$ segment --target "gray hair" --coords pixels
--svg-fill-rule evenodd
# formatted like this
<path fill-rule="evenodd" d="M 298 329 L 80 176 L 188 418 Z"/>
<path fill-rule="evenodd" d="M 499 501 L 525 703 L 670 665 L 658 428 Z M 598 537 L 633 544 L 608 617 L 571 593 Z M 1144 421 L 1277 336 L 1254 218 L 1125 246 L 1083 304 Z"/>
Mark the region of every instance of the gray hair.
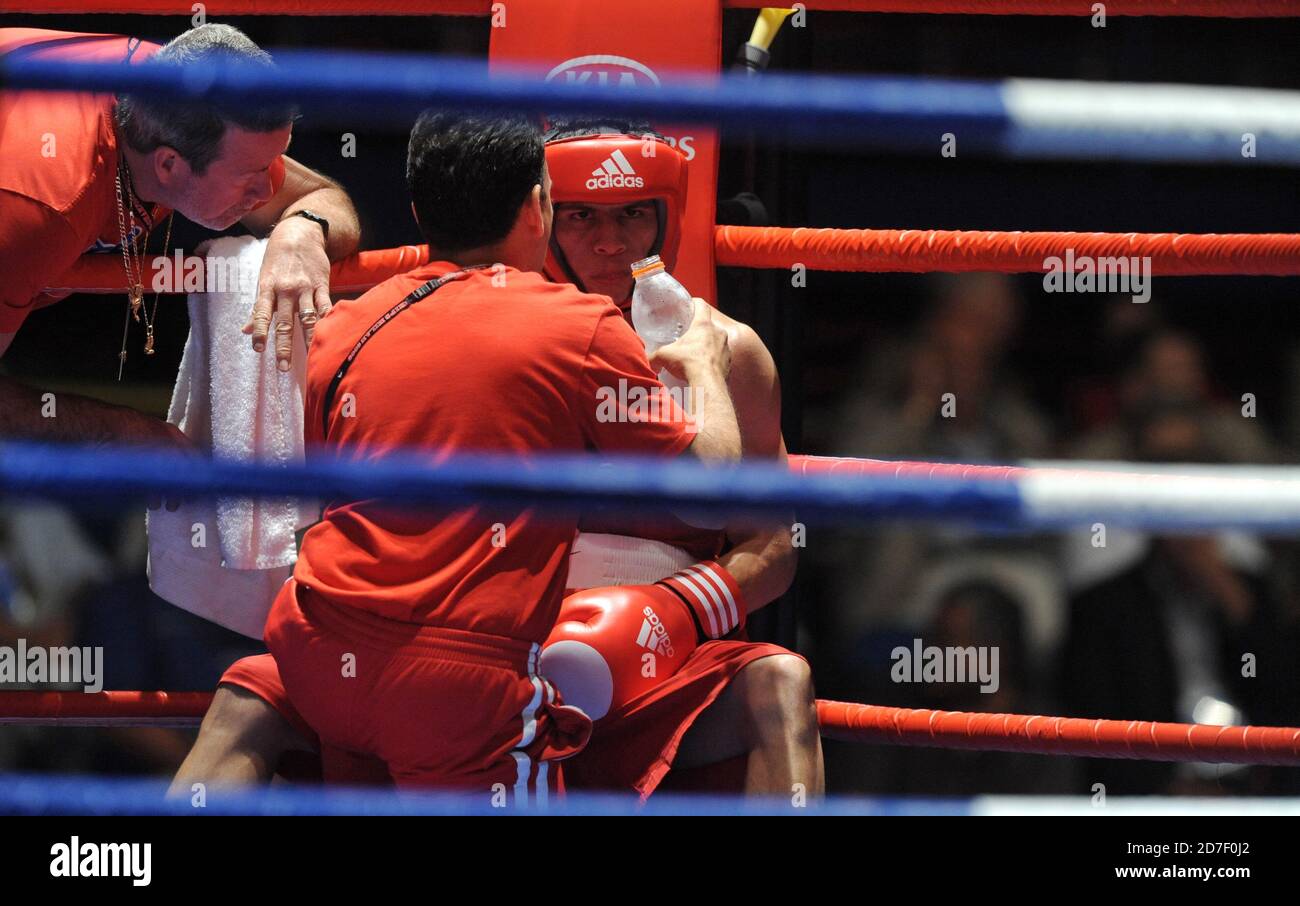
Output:
<path fill-rule="evenodd" d="M 229 123 L 253 132 L 269 132 L 289 126 L 296 117 L 296 110 L 290 103 L 262 104 L 164 101 L 141 95 L 120 94 L 114 117 L 119 134 L 134 150 L 144 153 L 165 145 L 174 149 L 188 162 L 195 175 L 201 175 L 218 156 L 222 139 Z M 218 61 L 230 61 L 270 69 L 275 65 L 270 55 L 239 30 L 229 25 L 206 24 L 187 31 L 168 43 L 143 65 L 179 68 L 189 64 Z"/>

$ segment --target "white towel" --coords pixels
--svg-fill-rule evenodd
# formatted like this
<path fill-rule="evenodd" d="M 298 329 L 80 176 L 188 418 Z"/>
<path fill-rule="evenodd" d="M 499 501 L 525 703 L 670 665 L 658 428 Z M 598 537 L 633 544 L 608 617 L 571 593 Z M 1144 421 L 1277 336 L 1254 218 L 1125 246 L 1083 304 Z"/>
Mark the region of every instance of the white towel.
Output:
<path fill-rule="evenodd" d="M 167 418 L 213 457 L 269 463 L 301 462 L 304 458 L 303 409 L 306 352 L 301 330 L 296 330 L 292 370 L 279 373 L 270 343 L 262 355 L 255 353 L 241 328 L 251 311 L 266 241 L 245 237 L 222 237 L 209 244 L 205 274 L 237 257 L 240 280 L 226 292 L 191 293 L 187 299 L 191 326 Z M 276 593 L 290 575 L 296 557 L 295 532 L 317 520 L 320 506 L 314 501 L 222 497 L 186 503 L 173 513 L 159 508 L 148 513 L 150 585 L 154 592 L 174 605 L 250 637 L 262 638 L 265 620 Z"/>

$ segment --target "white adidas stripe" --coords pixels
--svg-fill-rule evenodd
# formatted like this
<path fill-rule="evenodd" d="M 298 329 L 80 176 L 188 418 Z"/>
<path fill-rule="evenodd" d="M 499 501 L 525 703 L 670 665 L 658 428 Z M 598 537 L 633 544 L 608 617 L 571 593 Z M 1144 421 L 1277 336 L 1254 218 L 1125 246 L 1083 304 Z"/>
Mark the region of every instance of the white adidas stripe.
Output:
<path fill-rule="evenodd" d="M 545 761 L 541 761 L 538 766 L 538 772 L 536 782 L 536 800 L 538 805 L 544 808 L 548 802 L 548 773 L 549 763 Z"/>
<path fill-rule="evenodd" d="M 531 771 L 531 760 L 526 753 L 519 751 L 511 751 L 511 755 L 515 759 L 517 771 L 514 789 L 515 797 L 515 804 L 517 808 L 526 808 L 529 802 L 528 783 Z"/>
<path fill-rule="evenodd" d="M 523 728 L 517 748 L 525 748 L 534 740 L 536 733 L 536 711 L 541 704 L 544 691 L 542 682 L 536 672 L 537 659 L 540 647 L 537 643 L 533 643 L 528 656 L 528 665 L 529 677 L 534 687 L 534 694 L 528 705 L 524 709 L 521 715 L 523 722 Z"/>
<path fill-rule="evenodd" d="M 624 175 L 635 175 L 635 170 L 620 149 L 615 149 L 609 159 L 615 163 Z"/>
<path fill-rule="evenodd" d="M 687 571 L 677 574 L 675 577 L 679 583 L 694 595 L 703 608 L 710 624 L 709 633 L 712 638 L 718 638 L 726 633 L 721 630 L 718 618 L 721 614 L 719 601 L 719 613 L 715 614 L 714 604 L 712 600 L 715 596 L 702 589 L 700 581 Z"/>
<path fill-rule="evenodd" d="M 738 605 L 731 590 L 723 578 L 711 567 L 705 564 L 696 564 L 688 569 L 688 571 L 697 571 L 709 577 L 719 593 L 725 598 L 730 616 L 730 623 L 728 631 L 738 625 L 740 621 Z"/>
<path fill-rule="evenodd" d="M 526 807 L 529 802 L 529 783 L 532 770 L 532 762 L 530 756 L 522 750 L 535 740 L 537 726 L 536 713 L 543 701 L 549 704 L 555 702 L 557 694 L 553 684 L 536 674 L 541 646 L 535 642 L 530 648 L 527 664 L 530 679 L 534 688 L 534 694 L 522 713 L 523 729 L 516 749 L 510 752 L 516 763 L 516 782 L 514 787 L 516 803 L 519 807 Z M 544 806 L 548 798 L 548 762 L 542 761 L 537 764 L 538 771 L 534 786 L 536 801 Z"/>
<path fill-rule="evenodd" d="M 710 596 L 720 615 L 724 636 L 735 627 L 734 608 L 729 609 L 723 601 L 723 596 L 726 592 L 725 584 L 718 580 L 715 574 L 706 573 L 699 564 L 691 567 L 686 571 L 693 574 L 697 580 Z M 715 586 L 715 582 L 722 587 L 722 594 Z"/>
<path fill-rule="evenodd" d="M 635 170 L 620 149 L 616 149 L 602 164 L 592 171 L 592 176 L 611 175 L 636 175 Z"/>

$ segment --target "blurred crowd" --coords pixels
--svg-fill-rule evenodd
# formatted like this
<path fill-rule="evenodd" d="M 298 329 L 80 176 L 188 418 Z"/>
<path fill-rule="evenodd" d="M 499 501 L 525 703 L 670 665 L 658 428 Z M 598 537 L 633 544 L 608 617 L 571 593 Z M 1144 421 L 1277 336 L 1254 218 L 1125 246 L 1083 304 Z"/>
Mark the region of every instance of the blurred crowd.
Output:
<path fill-rule="evenodd" d="M 1240 534 L 1157 537 L 1100 525 L 1052 536 L 978 534 L 958 529 L 892 525 L 868 531 L 814 530 L 802 552 L 798 599 L 799 647 L 812 658 L 820 696 L 878 704 L 947 709 L 1224 724 L 1298 725 L 1300 690 L 1300 543 Z M 1102 330 L 1079 340 L 1092 367 L 1067 381 L 1058 412 L 1049 412 L 1015 358 L 1025 305 L 1010 277 L 976 274 L 932 279 L 930 300 L 908 328 L 872 338 L 831 412 L 808 413 L 825 434 L 804 450 L 849 456 L 994 464 L 1047 459 L 1192 463 L 1294 463 L 1280 425 L 1265 426 L 1241 391 L 1229 389 L 1212 364 L 1213 341 L 1161 321 L 1154 306 L 1107 300 Z M 100 513 L 13 502 L 0 504 L 0 644 L 103 645 L 106 689 L 211 690 L 224 667 L 261 646 L 171 607 L 147 590 L 142 512 Z M 1298 770 L 1076 759 L 829 743 L 827 747 L 828 787 L 838 792 L 962 795 L 981 793 L 1095 793 L 1100 783 L 1109 794 L 1300 793 Z M 170 773 L 192 738 L 183 731 L 0 726 L 0 769 Z M 996 691 L 981 692 L 978 682 L 896 683 L 891 652 L 917 639 L 927 646 L 997 648 L 1000 675 Z"/>
<path fill-rule="evenodd" d="M 1098 524 L 1060 535 L 1026 537 L 912 526 L 831 535 L 809 545 L 801 562 L 803 618 L 822 696 L 910 707 L 1163 721 L 1294 726 L 1300 719 L 1300 667 L 1295 656 L 1300 637 L 1300 545 L 1230 531 L 1211 535 L 1160 537 Z M 1260 423 L 1254 394 L 1229 390 L 1213 369 L 1206 341 L 1161 320 L 1155 306 L 1107 300 L 1103 324 L 1085 355 L 1094 373 L 1074 376 L 1057 412 L 1047 413 L 1031 391 L 1037 375 L 1018 371 L 1013 355 L 1024 313 L 1016 283 L 1004 275 L 978 274 L 936 278 L 927 309 L 909 332 L 875 341 L 829 424 L 826 453 L 873 458 L 995 464 L 1050 459 L 1208 464 L 1272 464 L 1296 461 L 1292 451 Z M 828 748 L 828 781 L 862 791 L 936 794 L 1094 792 L 1098 783 L 1110 794 L 1279 793 L 1300 791 L 1296 770 L 848 746 Z M 898 683 L 891 678 L 892 650 L 917 638 L 937 647 L 997 647 L 1003 680 L 995 694 L 981 693 L 978 682 Z"/>
<path fill-rule="evenodd" d="M 13 646 L 20 637 L 29 647 L 102 646 L 102 689 L 110 690 L 212 691 L 225 668 L 238 658 L 264 650 L 260 644 L 171 606 L 150 592 L 146 572 L 147 546 L 143 505 L 125 511 L 66 507 L 50 503 L 0 501 L 0 645 Z M 189 749 L 194 734 L 181 730 L 140 728 L 78 728 L 0 724 L 0 771 L 46 771 L 105 774 L 122 773 L 173 774 Z M 81 687 L 52 685 L 39 688 L 81 691 Z M 5 683 L 4 691 L 35 688 Z"/>

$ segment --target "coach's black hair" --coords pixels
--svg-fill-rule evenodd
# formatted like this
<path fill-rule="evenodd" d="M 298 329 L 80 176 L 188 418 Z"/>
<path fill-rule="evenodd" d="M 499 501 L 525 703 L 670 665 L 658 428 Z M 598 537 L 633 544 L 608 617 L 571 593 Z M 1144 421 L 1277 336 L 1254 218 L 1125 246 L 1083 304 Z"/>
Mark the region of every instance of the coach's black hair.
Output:
<path fill-rule="evenodd" d="M 456 251 L 490 245 L 505 238 L 514 224 L 518 211 L 534 186 L 541 184 L 545 161 L 543 140 L 539 128 L 525 117 L 429 110 L 420 115 L 412 131 L 408 148 L 407 179 L 421 230 L 428 244 L 440 250 Z"/>

